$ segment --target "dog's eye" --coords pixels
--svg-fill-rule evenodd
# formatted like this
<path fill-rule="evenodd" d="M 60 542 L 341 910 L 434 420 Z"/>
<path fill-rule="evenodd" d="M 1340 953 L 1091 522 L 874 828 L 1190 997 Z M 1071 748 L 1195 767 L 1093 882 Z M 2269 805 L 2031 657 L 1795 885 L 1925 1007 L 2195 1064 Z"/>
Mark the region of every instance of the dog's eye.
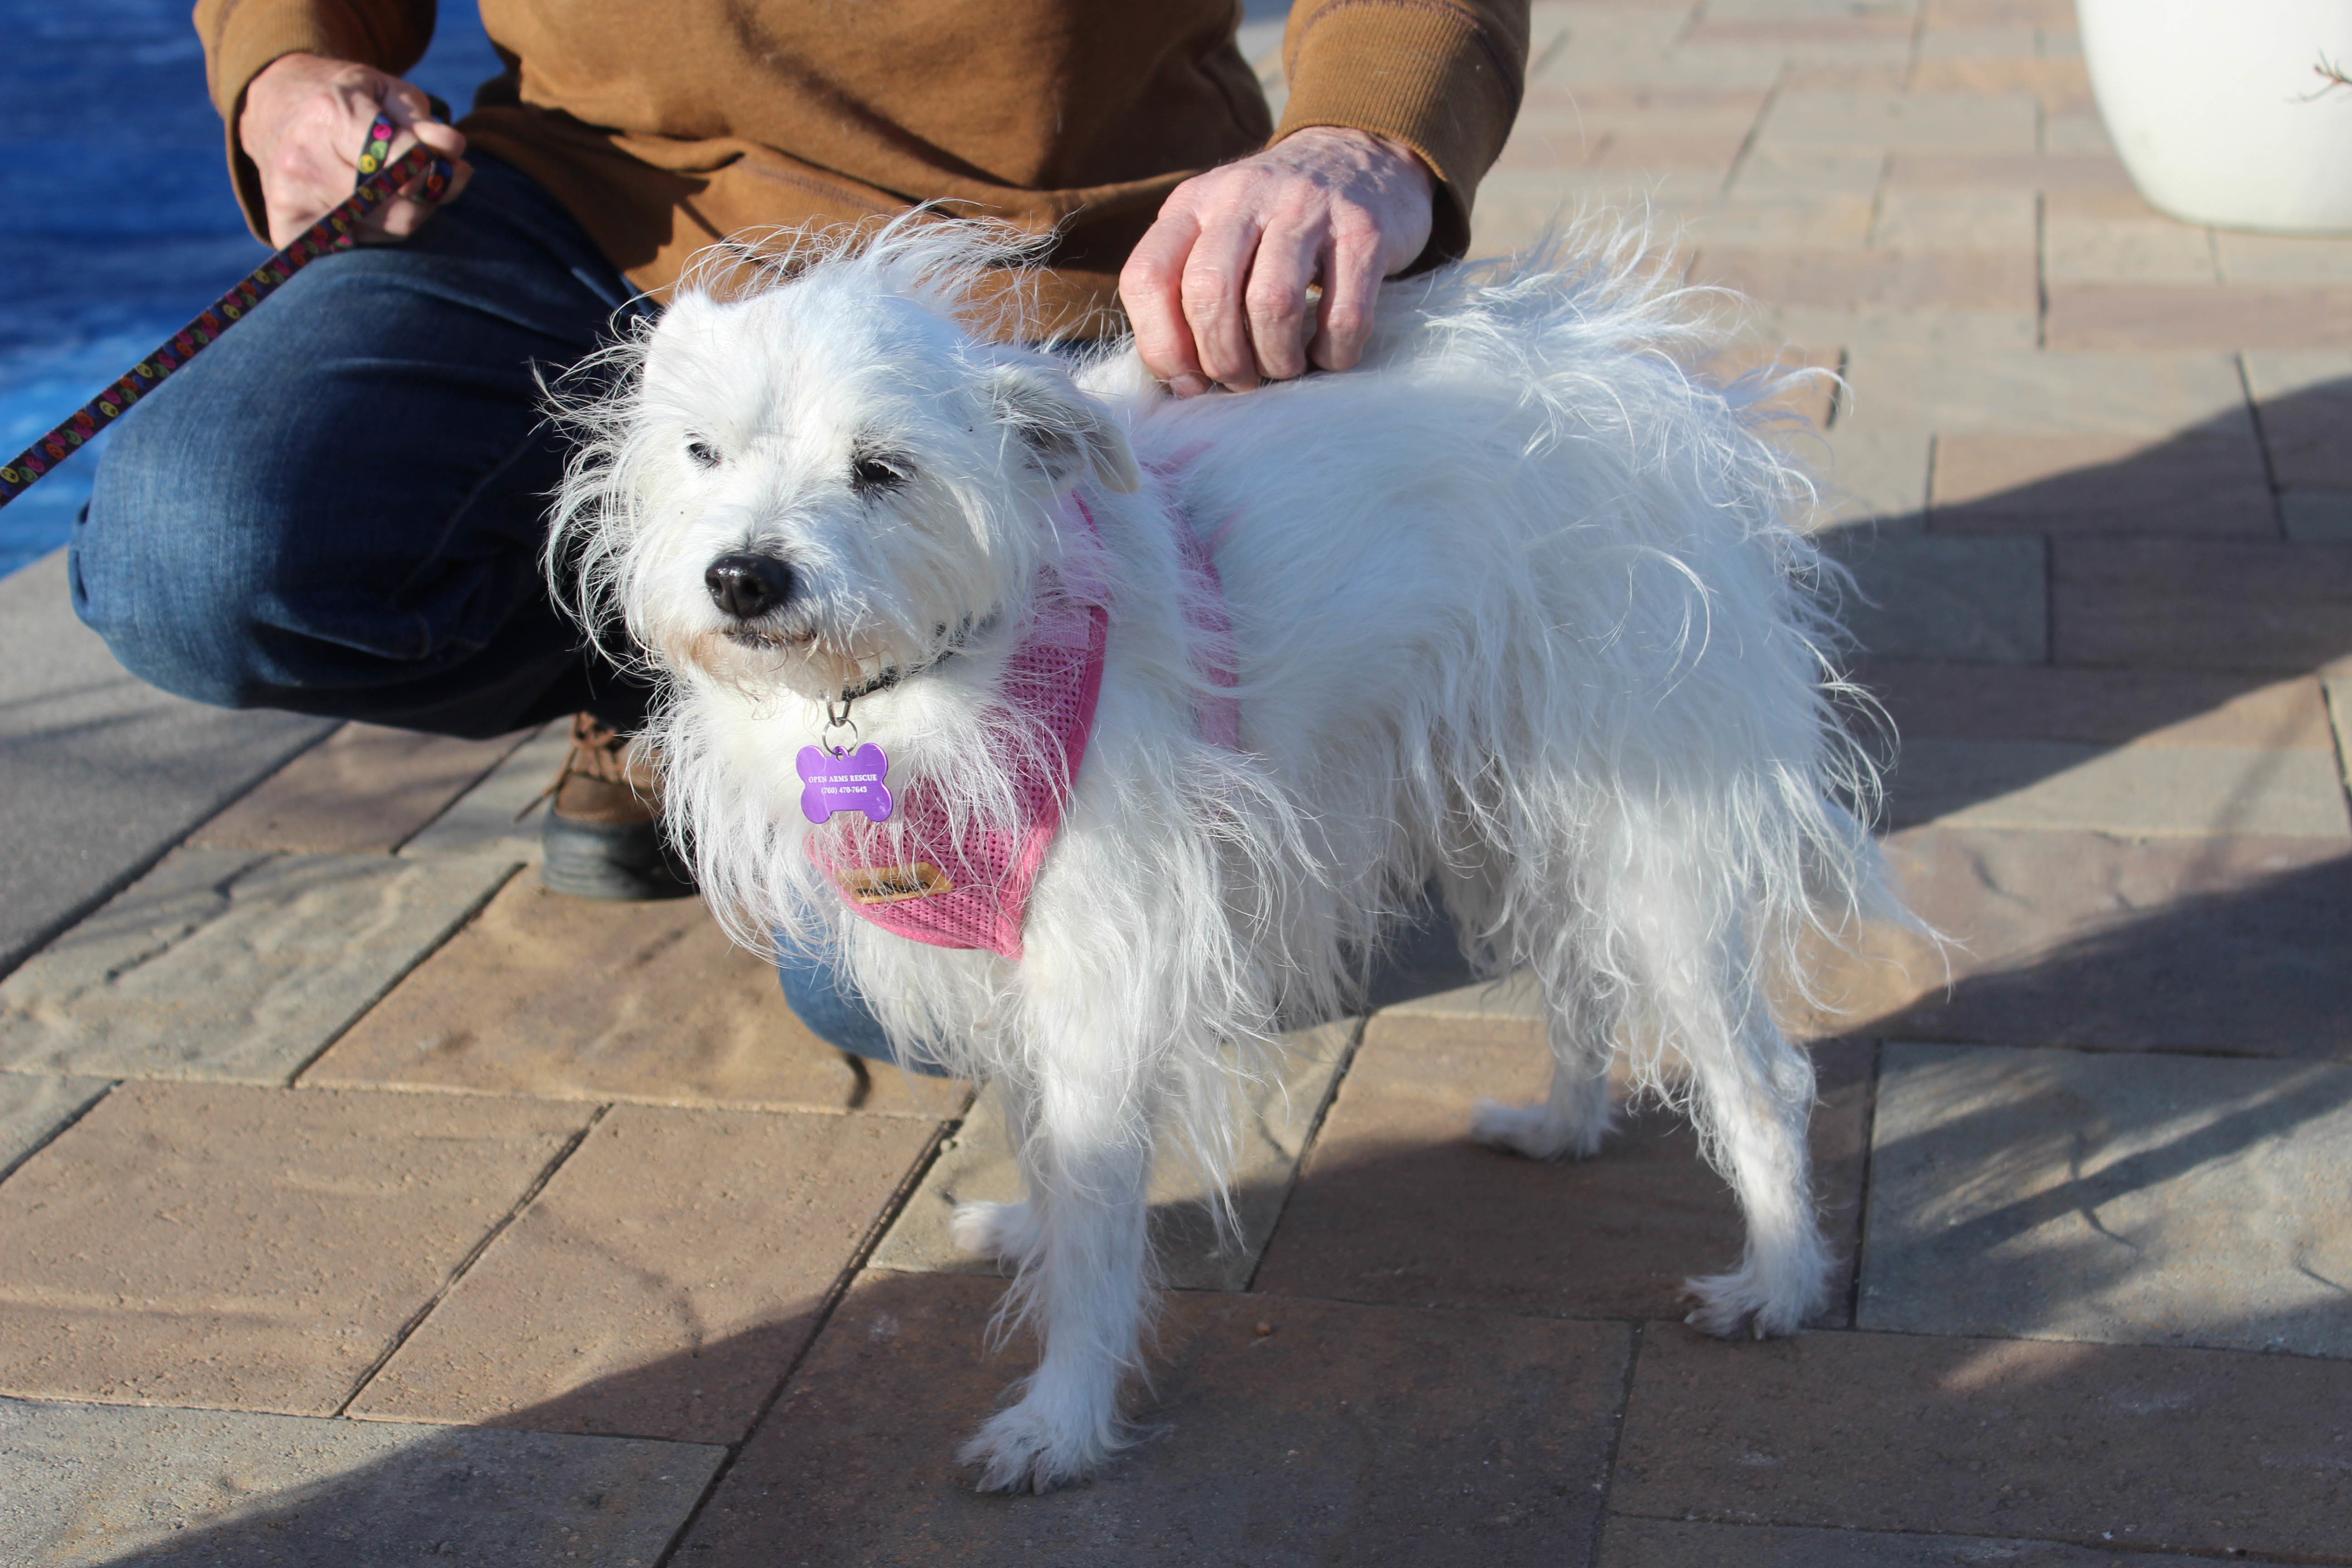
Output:
<path fill-rule="evenodd" d="M 851 474 L 851 489 L 861 494 L 892 489 L 904 484 L 909 477 L 910 467 L 903 458 L 868 454 L 859 454 L 854 457 Z"/>
<path fill-rule="evenodd" d="M 689 459 L 698 467 L 707 469 L 718 468 L 722 459 L 717 448 L 706 441 L 697 439 L 688 442 L 686 450 Z"/>

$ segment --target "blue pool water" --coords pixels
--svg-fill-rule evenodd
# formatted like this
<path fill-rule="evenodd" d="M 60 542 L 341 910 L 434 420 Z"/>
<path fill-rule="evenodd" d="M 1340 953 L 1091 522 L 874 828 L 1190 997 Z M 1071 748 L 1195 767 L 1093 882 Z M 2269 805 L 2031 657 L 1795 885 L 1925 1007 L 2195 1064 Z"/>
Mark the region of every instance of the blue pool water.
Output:
<path fill-rule="evenodd" d="M 268 254 L 247 232 L 227 183 L 221 125 L 206 97 L 203 56 L 188 20 L 188 0 L 0 0 L 0 461 L 24 447 L 163 341 Z M 85 451 L 0 512 L 0 576 L 64 543 L 72 519 L 88 496 L 97 458 Z M 433 50 L 409 78 L 463 111 L 478 84 L 499 69 L 470 3 L 445 4 Z"/>

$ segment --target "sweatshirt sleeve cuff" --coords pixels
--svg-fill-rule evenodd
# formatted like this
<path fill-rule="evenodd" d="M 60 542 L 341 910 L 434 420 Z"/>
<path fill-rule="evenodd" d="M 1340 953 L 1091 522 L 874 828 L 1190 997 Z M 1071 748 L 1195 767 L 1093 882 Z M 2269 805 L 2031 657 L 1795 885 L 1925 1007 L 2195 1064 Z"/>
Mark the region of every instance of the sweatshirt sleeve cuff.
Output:
<path fill-rule="evenodd" d="M 1338 126 L 1378 133 L 1408 146 L 1429 165 L 1438 182 L 1431 242 L 1411 271 L 1462 256 L 1469 247 L 1469 216 L 1478 184 L 1500 153 L 1520 103 L 1528 50 L 1527 8 L 1520 5 L 1448 0 L 1304 0 L 1293 11 L 1284 46 L 1289 95 L 1276 140 L 1312 126 Z"/>
<path fill-rule="evenodd" d="M 398 70 L 414 62 L 386 59 L 383 47 L 359 16 L 339 5 L 294 0 L 236 0 L 200 6 L 196 22 L 206 47 L 208 88 L 225 123 L 227 161 L 236 195 L 251 232 L 268 244 L 268 225 L 258 171 L 238 139 L 238 125 L 248 84 L 271 63 L 288 54 L 304 52 Z"/>

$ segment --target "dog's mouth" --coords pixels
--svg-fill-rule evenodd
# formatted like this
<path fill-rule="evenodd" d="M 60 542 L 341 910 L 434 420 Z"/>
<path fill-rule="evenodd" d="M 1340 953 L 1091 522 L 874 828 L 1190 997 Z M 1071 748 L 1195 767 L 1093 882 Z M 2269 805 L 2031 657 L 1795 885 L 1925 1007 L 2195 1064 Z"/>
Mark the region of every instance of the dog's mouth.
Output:
<path fill-rule="evenodd" d="M 694 668 L 724 682 L 749 689 L 781 689 L 814 700 L 838 694 L 843 689 L 865 684 L 879 671 L 905 668 L 911 662 L 877 642 L 845 647 L 811 625 L 733 622 L 690 632 L 666 646 L 661 656 L 674 668 Z"/>
<path fill-rule="evenodd" d="M 745 649 L 774 653 L 792 652 L 807 652 L 813 649 L 817 640 L 814 630 L 788 630 L 745 624 L 737 624 L 721 628 L 719 635 L 727 641 Z"/>
<path fill-rule="evenodd" d="M 716 616 L 667 641 L 656 655 L 675 668 L 695 668 L 723 682 L 747 689 L 781 689 L 814 700 L 835 697 L 848 689 L 885 690 L 908 675 L 923 671 L 988 639 L 1002 621 L 996 611 L 974 611 L 933 625 L 930 637 L 909 637 L 893 627 L 834 625 L 814 597 L 755 574 L 782 571 L 781 563 L 739 554 L 715 563 L 709 580 Z"/>

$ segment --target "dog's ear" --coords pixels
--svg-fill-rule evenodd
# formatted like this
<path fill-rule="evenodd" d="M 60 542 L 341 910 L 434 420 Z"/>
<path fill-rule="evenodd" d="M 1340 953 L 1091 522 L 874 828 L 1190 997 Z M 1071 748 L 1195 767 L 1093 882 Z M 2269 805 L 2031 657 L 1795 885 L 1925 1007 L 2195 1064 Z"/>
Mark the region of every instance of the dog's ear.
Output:
<path fill-rule="evenodd" d="M 1008 426 L 1057 486 L 1070 484 L 1088 466 L 1102 484 L 1121 493 L 1139 489 L 1142 479 L 1124 430 L 1100 404 L 1080 392 L 1060 370 L 1024 363 L 999 365 L 991 374 L 988 391 L 995 417 Z"/>

